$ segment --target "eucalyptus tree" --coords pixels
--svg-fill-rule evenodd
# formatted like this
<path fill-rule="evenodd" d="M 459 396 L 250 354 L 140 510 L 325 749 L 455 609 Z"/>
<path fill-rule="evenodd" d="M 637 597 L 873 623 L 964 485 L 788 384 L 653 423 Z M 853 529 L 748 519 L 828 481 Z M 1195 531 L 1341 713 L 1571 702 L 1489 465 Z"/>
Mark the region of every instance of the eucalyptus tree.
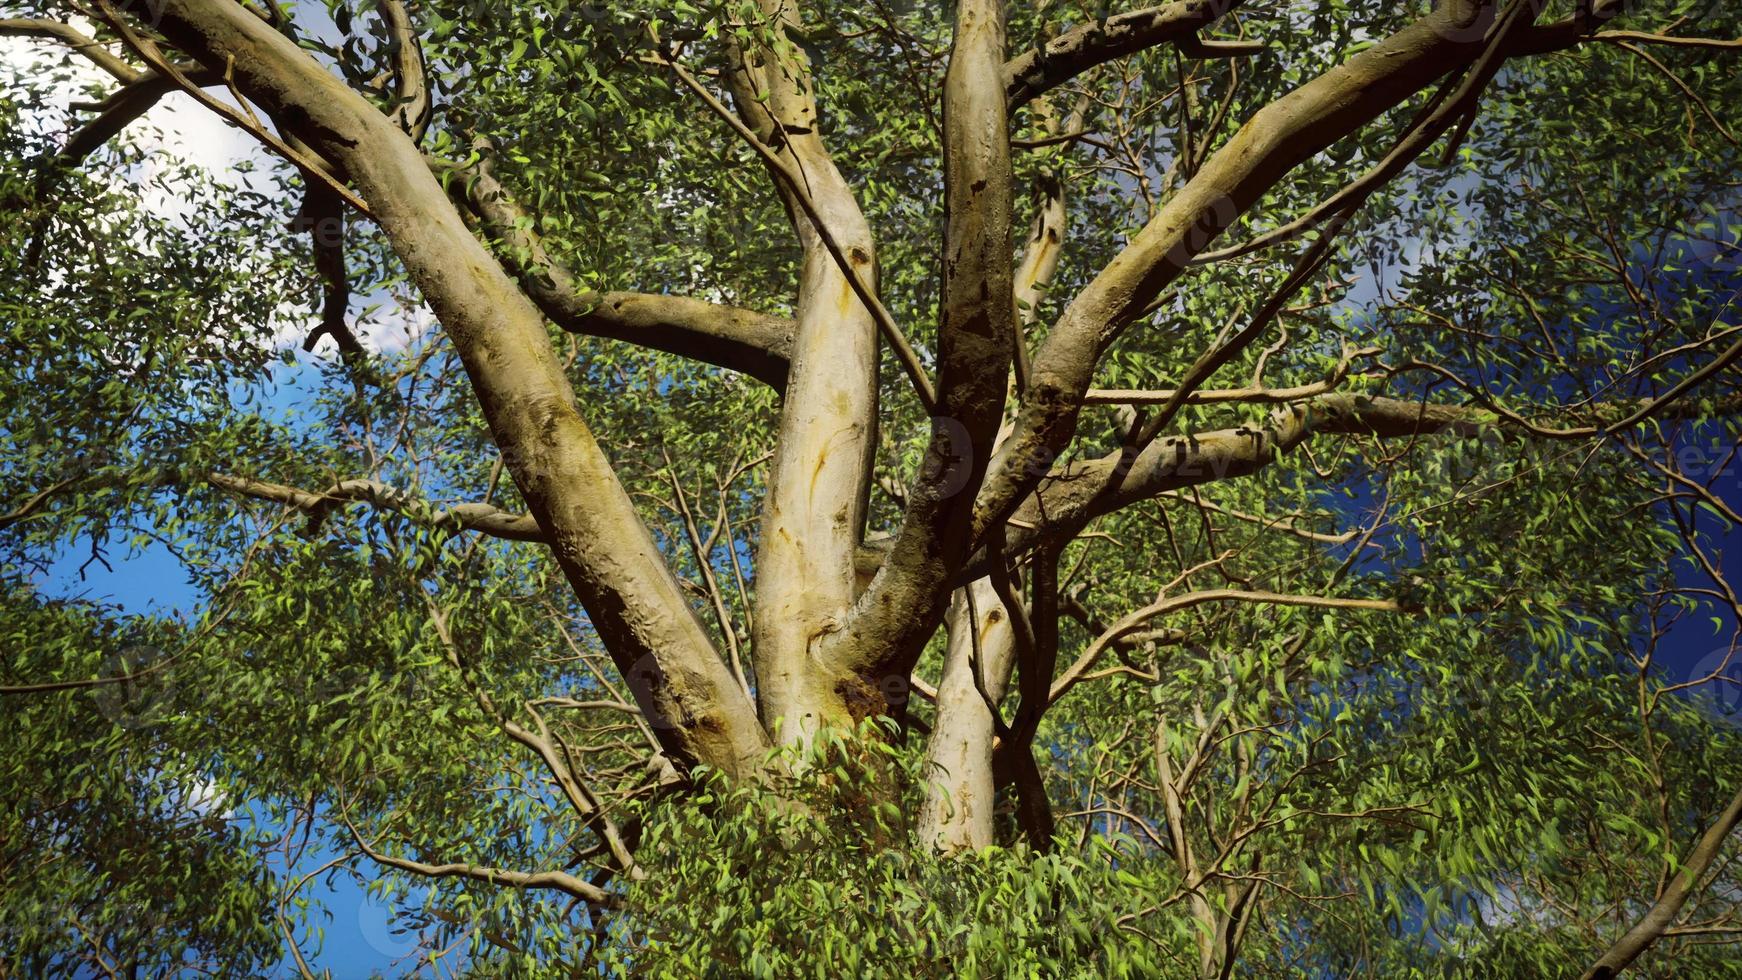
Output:
<path fill-rule="evenodd" d="M 1737 518 L 1737 142 L 1742 16 L 1720 4 L 1445 0 L 1424 9 L 1198 0 L 1117 11 L 1086 3 L 478 3 L 9 0 L 4 171 L 6 659 L 5 972 L 314 969 L 311 881 L 354 873 L 394 899 L 417 967 L 432 971 L 1188 975 L 1473 975 L 1722 970 L 1742 922 L 1731 832 L 1742 814 L 1730 704 L 1739 609 L 1721 549 Z M 49 587 L 43 569 L 130 546 L 176 557 L 197 599 L 184 614 L 118 609 Z M 152 153 L 151 108 L 170 98 L 212 114 L 258 147 L 232 170 Z M 428 319 L 401 350 L 382 334 Z M 318 361 L 283 350 L 287 328 Z"/>

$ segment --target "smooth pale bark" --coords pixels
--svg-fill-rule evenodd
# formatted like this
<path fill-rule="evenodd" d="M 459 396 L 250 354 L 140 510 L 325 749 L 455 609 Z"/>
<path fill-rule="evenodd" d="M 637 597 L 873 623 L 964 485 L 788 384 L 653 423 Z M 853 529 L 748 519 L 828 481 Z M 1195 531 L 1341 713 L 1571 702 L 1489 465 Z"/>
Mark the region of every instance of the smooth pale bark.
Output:
<path fill-rule="evenodd" d="M 953 43 L 943 91 L 945 202 L 943 307 L 938 340 L 939 394 L 931 441 L 919 472 L 908 486 L 905 515 L 888 558 L 854 608 L 847 630 L 823 646 L 828 662 L 863 677 L 906 677 L 949 600 L 949 581 L 969 552 L 972 506 L 1000 429 L 1017 326 L 1013 284 L 1010 146 L 1003 88 L 1004 32 L 1002 4 L 991 0 L 964 0 L 958 6 Z"/>
<path fill-rule="evenodd" d="M 1016 430 L 994 461 L 975 512 L 975 529 L 980 534 L 1002 519 L 1035 487 L 1073 436 L 1082 401 L 1100 356 L 1125 327 L 1138 318 L 1161 290 L 1178 278 L 1196 256 L 1295 166 L 1384 113 L 1445 74 L 1469 64 L 1484 50 L 1487 25 L 1493 22 L 1494 6 L 1455 0 L 1257 111 L 1065 309 L 1037 356 Z"/>
<path fill-rule="evenodd" d="M 748 699 L 729 673 L 579 412 L 539 312 L 476 239 L 429 169 L 414 142 L 387 117 L 245 7 L 222 0 L 162 0 L 156 27 L 181 51 L 211 69 L 231 69 L 238 89 L 351 178 L 458 351 L 506 464 L 611 655 L 627 678 L 667 752 L 681 762 L 705 762 L 737 775 L 757 770 L 767 742 Z"/>
<path fill-rule="evenodd" d="M 1254 473 L 1316 435 L 1357 434 L 1399 438 L 1443 432 L 1471 435 L 1493 430 L 1495 415 L 1477 409 L 1350 394 L 1335 394 L 1277 408 L 1264 425 L 1206 431 L 1158 438 L 1129 462 L 1116 452 L 1101 458 L 1063 467 L 1051 474 L 1018 509 L 1007 539 L 1010 552 L 1019 553 L 1044 539 L 1069 540 L 1094 518 L 1166 492 Z"/>
<path fill-rule="evenodd" d="M 856 591 L 855 565 L 875 447 L 877 337 L 875 321 L 795 195 L 804 193 L 861 283 L 874 290 L 876 274 L 871 232 L 852 192 L 823 144 L 807 58 L 784 33 L 798 15 L 793 4 L 762 0 L 776 33 L 770 44 L 730 50 L 728 74 L 738 112 L 752 132 L 805 175 L 804 189 L 789 187 L 781 174 L 772 172 L 804 252 L 788 374 L 776 452 L 770 466 L 761 535 L 756 556 L 754 642 L 758 702 L 763 720 L 786 743 L 802 743 L 822 725 L 849 725 L 884 708 L 881 692 L 851 672 L 835 669 L 814 654 L 821 639 L 841 629 Z"/>
<path fill-rule="evenodd" d="M 1102 272 L 1067 306 L 1036 357 L 1012 435 L 997 452 L 984 476 L 972 510 L 970 541 L 983 542 L 1041 482 L 1070 442 L 1098 358 L 1125 327 L 1247 208 L 1295 166 L 1449 72 L 1470 64 L 1484 49 L 1493 6 L 1455 0 L 1258 111 Z M 966 558 L 945 549 L 959 539 L 954 524 L 947 535 L 928 534 L 913 518 L 945 510 L 916 492 L 910 500 L 907 518 L 886 562 L 856 606 L 847 629 L 829 641 L 830 659 L 862 671 L 892 673 L 910 670 L 919 649 L 941 621 L 944 595 L 960 577 Z M 946 135 L 946 160 L 963 149 Z"/>
<path fill-rule="evenodd" d="M 988 702 L 999 703 L 1008 685 L 1015 657 L 1014 634 L 1009 617 L 989 580 L 982 577 L 958 592 L 945 618 L 949 637 L 937 692 L 937 712 L 926 748 L 925 778 L 929 783 L 916 823 L 920 841 L 946 853 L 977 849 L 993 845 L 996 784 L 992 756 L 995 725 Z"/>
<path fill-rule="evenodd" d="M 579 284 L 570 270 L 547 252 L 542 237 L 532 229 L 532 220 L 484 164 L 455 175 L 449 187 L 478 218 L 484 230 L 507 247 L 503 260 L 517 276 L 523 289 L 546 316 L 566 331 L 618 340 L 712 364 L 749 375 L 779 390 L 784 388 L 794 324 L 786 318 L 676 295 L 594 291 Z"/>
<path fill-rule="evenodd" d="M 1156 439 L 1132 461 L 1117 453 L 1055 469 L 1016 510 L 1006 536 L 1006 553 L 1014 557 L 1044 540 L 1059 543 L 1070 540 L 1094 518 L 1175 490 L 1251 475 L 1312 438 L 1330 435 L 1359 435 L 1402 440 L 1438 433 L 1487 438 L 1590 439 L 1596 427 L 1535 431 L 1482 407 L 1428 403 L 1389 397 L 1336 392 L 1275 409 L 1265 424 L 1205 431 Z M 1730 396 L 1704 406 L 1681 400 L 1662 406 L 1661 417 L 1696 417 L 1701 410 L 1725 416 L 1742 412 L 1742 397 Z M 1618 424 L 1640 415 L 1646 404 L 1632 399 L 1594 406 L 1595 413 Z M 963 576 L 979 575 L 986 561 L 983 552 L 968 563 Z"/>

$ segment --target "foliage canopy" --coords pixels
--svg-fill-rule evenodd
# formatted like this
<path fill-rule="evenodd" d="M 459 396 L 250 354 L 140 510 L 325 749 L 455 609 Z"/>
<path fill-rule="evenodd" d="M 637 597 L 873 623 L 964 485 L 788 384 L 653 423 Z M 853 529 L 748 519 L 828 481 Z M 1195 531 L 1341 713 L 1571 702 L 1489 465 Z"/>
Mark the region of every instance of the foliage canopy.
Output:
<path fill-rule="evenodd" d="M 321 880 L 357 875 L 418 941 L 397 969 L 471 975 L 1280 976 L 1716 976 L 1738 969 L 1738 600 L 1725 566 L 1742 507 L 1738 195 L 1742 11 L 1721 3 L 1446 2 L 1369 11 L 1340 2 L 1190 2 L 1118 11 L 1091 3 L 501 2 L 0 1 L 0 501 L 0 797 L 0 976 L 242 974 L 318 967 Z M 50 569 L 141 553 L 174 557 L 194 596 L 179 609 L 118 607 L 60 585 Z M 147 111 L 162 99 L 218 115 L 259 146 L 239 161 L 166 154 Z"/>

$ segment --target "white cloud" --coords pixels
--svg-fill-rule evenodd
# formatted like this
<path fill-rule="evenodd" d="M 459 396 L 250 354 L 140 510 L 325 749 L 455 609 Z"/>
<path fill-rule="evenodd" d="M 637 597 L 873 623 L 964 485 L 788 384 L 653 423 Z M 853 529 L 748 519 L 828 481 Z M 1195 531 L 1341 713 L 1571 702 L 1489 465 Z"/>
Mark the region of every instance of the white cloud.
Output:
<path fill-rule="evenodd" d="M 174 170 L 191 162 L 210 172 L 223 173 L 248 160 L 263 168 L 272 164 L 255 139 L 222 121 L 216 114 L 183 92 L 171 93 L 129 127 L 128 136 L 147 151 L 147 164 L 134 185 L 140 189 L 142 204 L 153 213 L 171 221 L 187 214 L 186 186 L 172 177 Z M 87 101 L 92 85 L 106 92 L 115 86 L 111 78 L 56 40 L 13 36 L 0 38 L 0 70 L 8 77 L 43 75 L 58 68 L 71 72 L 70 84 L 60 85 L 33 109 L 37 120 L 70 134 L 93 114 L 71 108 L 73 102 Z M 89 35 L 93 27 L 81 18 L 71 18 L 72 25 Z M 212 93 L 226 102 L 233 102 L 226 91 Z"/>
<path fill-rule="evenodd" d="M 179 176 L 189 165 L 232 182 L 240 180 L 259 191 L 269 191 L 268 174 L 285 166 L 250 136 L 186 93 L 174 91 L 129 127 L 126 137 L 146 152 L 145 162 L 128 180 L 146 211 L 166 221 L 185 221 L 194 206 L 191 185 Z M 72 76 L 30 110 L 39 123 L 69 135 L 92 114 L 71 108 L 73 103 L 89 100 L 91 91 L 112 91 L 114 80 L 56 40 L 0 36 L 0 79 L 39 76 L 55 71 Z M 386 297 L 383 307 L 354 328 L 362 343 L 375 353 L 401 353 L 436 326 L 433 315 L 420 304 L 411 308 Z M 276 348 L 296 348 L 319 323 L 319 316 L 302 302 L 285 302 L 273 318 L 280 325 L 269 342 Z M 337 347 L 330 339 L 319 342 L 312 356 L 322 359 L 337 358 Z M 232 106 L 237 103 L 226 89 L 207 89 L 210 95 Z M 74 17 L 70 22 L 81 31 L 92 33 L 90 22 Z M 294 202 L 285 202 L 287 218 L 294 209 Z M 239 174 L 236 169 L 246 163 L 251 171 Z"/>

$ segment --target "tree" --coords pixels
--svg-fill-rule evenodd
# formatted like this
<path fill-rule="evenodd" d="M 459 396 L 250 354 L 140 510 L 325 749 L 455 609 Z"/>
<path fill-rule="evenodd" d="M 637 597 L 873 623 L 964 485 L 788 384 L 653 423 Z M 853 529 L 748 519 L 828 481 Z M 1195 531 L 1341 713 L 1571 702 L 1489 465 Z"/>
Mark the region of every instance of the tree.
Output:
<path fill-rule="evenodd" d="M 356 2 L 276 6 L 214 0 L 11 3 L 0 31 L 60 55 L 9 77 L 3 114 L 5 385 L 7 795 L 5 972 L 259 970 L 311 943 L 309 881 L 348 869 L 393 897 L 425 963 L 489 973 L 649 972 L 1475 976 L 1720 969 L 1737 934 L 1737 736 L 1725 713 L 1740 610 L 1720 550 L 1737 517 L 1736 135 L 1742 17 L 1721 5 L 1443 1 L 1424 11 L 1196 0 L 1111 13 L 1089 4 Z M 194 616 L 127 612 L 45 590 L 36 572 L 76 544 L 96 560 L 129 542 L 174 553 L 200 596 Z M 140 117 L 175 93 L 257 140 L 265 165 L 166 174 L 137 138 Z M 384 351 L 381 332 L 426 308 L 439 330 Z M 311 362 L 274 347 L 287 322 L 332 358 Z M 172 219 L 141 204 L 153 188 L 186 198 Z M 41 107 L 93 89 L 65 115 Z"/>

